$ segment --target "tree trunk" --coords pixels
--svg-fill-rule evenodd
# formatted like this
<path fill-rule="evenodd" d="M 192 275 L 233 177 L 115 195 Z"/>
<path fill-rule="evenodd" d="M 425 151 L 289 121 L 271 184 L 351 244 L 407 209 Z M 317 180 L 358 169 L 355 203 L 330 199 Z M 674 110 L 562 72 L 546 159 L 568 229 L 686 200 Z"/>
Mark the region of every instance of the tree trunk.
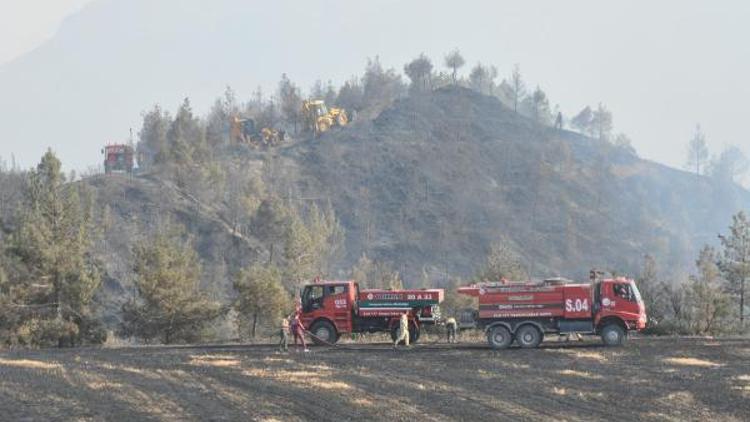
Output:
<path fill-rule="evenodd" d="M 744 329 L 744 306 L 745 284 L 745 280 L 744 276 L 741 280 L 740 291 L 740 327 Z"/>

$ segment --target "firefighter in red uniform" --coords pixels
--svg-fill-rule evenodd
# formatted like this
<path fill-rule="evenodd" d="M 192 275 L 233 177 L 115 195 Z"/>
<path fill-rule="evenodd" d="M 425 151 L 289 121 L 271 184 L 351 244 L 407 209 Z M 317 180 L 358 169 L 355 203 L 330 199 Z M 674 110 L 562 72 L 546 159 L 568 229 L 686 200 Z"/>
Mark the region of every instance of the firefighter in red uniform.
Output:
<path fill-rule="evenodd" d="M 310 350 L 307 348 L 304 336 L 304 328 L 302 323 L 299 317 L 299 313 L 298 312 L 294 314 L 294 318 L 291 323 L 291 329 L 294 339 L 295 347 L 298 347 L 300 343 L 306 353 Z M 298 345 L 298 339 L 300 342 Z"/>

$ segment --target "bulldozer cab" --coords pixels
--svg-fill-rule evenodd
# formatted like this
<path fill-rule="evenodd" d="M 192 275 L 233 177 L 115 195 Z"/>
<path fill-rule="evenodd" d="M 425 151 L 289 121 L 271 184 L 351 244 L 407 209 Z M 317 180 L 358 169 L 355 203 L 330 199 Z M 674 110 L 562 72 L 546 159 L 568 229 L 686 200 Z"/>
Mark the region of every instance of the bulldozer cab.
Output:
<path fill-rule="evenodd" d="M 243 119 L 242 124 L 242 131 L 245 136 L 249 139 L 251 137 L 255 136 L 257 133 L 255 121 L 251 118 L 246 118 L 248 119 Z"/>
<path fill-rule="evenodd" d="M 317 102 L 313 104 L 313 106 L 314 114 L 319 117 L 324 116 L 328 114 L 328 111 L 326 105 L 322 102 Z"/>

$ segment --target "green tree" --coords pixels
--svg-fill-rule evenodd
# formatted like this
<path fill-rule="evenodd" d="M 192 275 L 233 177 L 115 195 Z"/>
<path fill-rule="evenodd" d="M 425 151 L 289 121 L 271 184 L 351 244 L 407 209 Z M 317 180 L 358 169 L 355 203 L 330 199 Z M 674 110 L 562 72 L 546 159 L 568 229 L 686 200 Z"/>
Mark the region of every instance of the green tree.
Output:
<path fill-rule="evenodd" d="M 526 90 L 524 81 L 520 72 L 520 66 L 516 63 L 511 74 L 510 82 L 508 86 L 510 90 L 510 94 L 513 105 L 514 111 L 518 113 L 518 107 L 520 103 L 526 95 Z"/>
<path fill-rule="evenodd" d="M 698 274 L 692 277 L 689 286 L 689 301 L 691 308 L 691 318 L 694 323 L 694 331 L 698 334 L 705 334 L 712 333 L 719 328 L 718 322 L 729 315 L 729 308 L 730 302 L 721 284 L 720 270 L 717 264 L 718 257 L 714 248 L 706 245 L 700 252 L 696 265 L 698 269 Z"/>
<path fill-rule="evenodd" d="M 488 95 L 493 95 L 495 86 L 494 80 L 498 77 L 498 72 L 496 66 L 485 66 L 478 62 L 471 70 L 469 76 L 469 83 L 470 87 L 478 92 Z"/>
<path fill-rule="evenodd" d="M 350 273 L 353 280 L 357 281 L 361 288 L 382 289 L 403 289 L 403 283 L 398 272 L 391 269 L 386 263 L 375 261 L 363 254 L 352 268 Z"/>
<path fill-rule="evenodd" d="M 205 163 L 211 156 L 205 137 L 205 132 L 199 119 L 193 113 L 189 99 L 185 98 L 178 110 L 166 134 L 168 143 L 170 162 L 174 167 L 176 180 L 181 187 L 186 187 L 193 175 L 192 168 L 194 164 Z"/>
<path fill-rule="evenodd" d="M 363 109 L 367 109 L 376 114 L 389 105 L 403 94 L 405 88 L 400 75 L 393 69 L 384 69 L 377 56 L 373 59 L 368 59 L 364 75 L 362 79 L 363 91 L 362 99 Z"/>
<path fill-rule="evenodd" d="M 224 95 L 216 100 L 207 118 L 206 131 L 206 141 L 213 151 L 227 142 L 230 129 L 230 117 L 239 115 L 239 108 L 235 94 L 231 87 L 227 86 Z"/>
<path fill-rule="evenodd" d="M 662 322 L 666 314 L 666 300 L 664 296 L 664 290 L 659 279 L 657 263 L 653 256 L 645 255 L 643 267 L 637 280 L 639 289 L 641 293 L 647 311 L 649 327 Z"/>
<path fill-rule="evenodd" d="M 411 88 L 413 92 L 428 91 L 429 89 L 430 75 L 431 75 L 433 67 L 431 60 L 423 53 L 411 61 L 404 66 L 404 71 L 411 81 Z"/>
<path fill-rule="evenodd" d="M 282 284 L 282 273 L 278 268 L 272 265 L 265 266 L 257 264 L 241 271 L 234 284 L 238 297 L 234 307 L 243 319 L 252 321 L 250 331 L 252 338 L 256 337 L 258 323 L 263 321 L 275 323 L 289 307 L 290 299 Z"/>
<path fill-rule="evenodd" d="M 612 113 L 601 103 L 599 103 L 598 107 L 593 113 L 591 123 L 591 125 L 599 140 L 607 140 L 610 138 L 613 127 L 613 122 Z"/>
<path fill-rule="evenodd" d="M 451 69 L 451 75 L 454 85 L 458 83 L 458 69 L 462 67 L 465 63 L 465 60 L 458 49 L 454 49 L 445 56 L 444 60 L 445 66 Z"/>
<path fill-rule="evenodd" d="M 700 175 L 705 171 L 704 169 L 709 158 L 709 151 L 706 143 L 706 139 L 705 135 L 702 131 L 700 125 L 696 125 L 696 129 L 692 138 L 688 143 L 686 168 L 691 170 L 694 169 L 696 175 Z"/>
<path fill-rule="evenodd" d="M 726 279 L 730 284 L 732 291 L 739 299 L 739 305 L 738 314 L 741 328 L 744 328 L 745 300 L 745 292 L 746 282 L 750 276 L 750 222 L 744 211 L 741 211 L 733 216 L 733 220 L 732 224 L 729 228 L 729 234 L 719 236 L 723 248 L 723 252 L 719 262 L 719 266 Z"/>
<path fill-rule="evenodd" d="M 169 147 L 167 139 L 167 132 L 171 124 L 171 118 L 168 112 L 164 111 L 156 104 L 152 110 L 143 114 L 143 122 L 142 127 L 139 132 L 139 141 L 137 145 L 137 155 L 138 165 L 143 168 L 149 168 L 154 165 L 166 163 L 170 157 L 169 152 Z"/>
<path fill-rule="evenodd" d="M 712 160 L 711 167 L 711 176 L 719 182 L 728 184 L 739 183 L 750 168 L 750 162 L 741 149 L 734 145 L 730 145 L 723 150 L 720 155 Z"/>
<path fill-rule="evenodd" d="M 513 249 L 509 241 L 504 240 L 493 243 L 490 247 L 486 260 L 486 264 L 477 277 L 483 281 L 498 281 L 502 279 L 513 280 L 523 280 L 528 278 L 528 275 L 523 268 L 520 257 Z"/>
<path fill-rule="evenodd" d="M 302 98 L 300 90 L 288 77 L 284 72 L 278 85 L 278 96 L 280 104 L 281 113 L 286 123 L 292 126 L 295 134 L 297 133 L 299 123 L 302 118 L 302 113 L 301 108 L 302 102 Z M 323 98 L 322 85 L 321 88 L 320 97 L 316 98 Z"/>
<path fill-rule="evenodd" d="M 470 296 L 458 293 L 458 288 L 464 285 L 460 279 L 452 278 L 443 286 L 445 293 L 445 298 L 443 302 L 440 306 L 441 312 L 444 316 L 448 317 L 449 316 L 458 317 L 461 311 L 465 309 L 476 309 L 475 303 L 476 299 Z"/>
<path fill-rule="evenodd" d="M 571 123 L 578 131 L 584 134 L 591 134 L 593 119 L 593 113 L 590 107 L 586 106 L 585 108 L 580 111 L 577 115 L 572 118 Z"/>
<path fill-rule="evenodd" d="M 92 239 L 95 229 L 93 214 L 93 199 L 90 193 L 79 185 L 67 183 L 61 168 L 61 163 L 52 151 L 48 150 L 34 171 L 30 172 L 25 201 L 18 217 L 19 224 L 12 237 L 11 253 L 18 264 L 14 279 L 7 282 L 12 284 L 13 295 L 9 297 L 19 311 L 38 310 L 26 320 L 29 336 L 29 342 L 42 345 L 46 342 L 55 342 L 62 347 L 65 343 L 86 340 L 84 326 L 90 327 L 92 321 L 90 305 L 96 291 L 100 285 L 101 275 L 92 253 Z M 53 309 L 51 314 L 40 311 L 44 309 Z M 35 336 L 34 332 L 41 333 L 42 338 Z"/>
<path fill-rule="evenodd" d="M 284 244 L 286 231 L 290 220 L 289 211 L 278 197 L 271 196 L 262 200 L 251 220 L 251 231 L 255 235 L 266 245 L 270 254 L 269 259 L 269 263 L 273 263 L 277 246 Z"/>
<path fill-rule="evenodd" d="M 345 109 L 348 113 L 361 111 L 364 106 L 364 94 L 362 85 L 357 78 L 353 78 L 346 82 L 340 87 L 336 100 L 336 104 Z"/>
<path fill-rule="evenodd" d="M 284 254 L 285 262 L 285 279 L 294 284 L 288 288 L 296 289 L 304 280 L 308 280 L 316 276 L 323 276 L 329 273 L 331 266 L 337 259 L 342 246 L 344 233 L 330 205 L 323 211 L 313 204 L 305 217 L 296 212 L 291 212 L 289 222 L 285 232 Z"/>
<path fill-rule="evenodd" d="M 166 344 L 181 341 L 196 341 L 204 325 L 222 314 L 224 308 L 217 302 L 210 299 L 199 287 L 202 270 L 198 257 L 190 242 L 185 240 L 180 230 L 174 227 L 161 228 L 153 237 L 137 243 L 133 249 L 133 268 L 135 276 L 135 285 L 138 295 L 123 306 L 123 328 L 124 334 L 150 340 L 159 338 Z"/>
<path fill-rule="evenodd" d="M 549 125 L 551 122 L 552 117 L 548 98 L 538 85 L 534 92 L 523 101 L 523 106 L 524 114 L 540 124 Z"/>

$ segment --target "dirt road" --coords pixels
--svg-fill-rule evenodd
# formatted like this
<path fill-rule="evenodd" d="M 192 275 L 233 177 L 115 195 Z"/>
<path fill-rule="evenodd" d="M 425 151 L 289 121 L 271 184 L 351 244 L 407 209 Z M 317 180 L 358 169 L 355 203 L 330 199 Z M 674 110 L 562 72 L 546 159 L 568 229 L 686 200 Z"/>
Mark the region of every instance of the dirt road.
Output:
<path fill-rule="evenodd" d="M 310 353 L 276 354 L 271 346 L 227 347 L 211 349 L 171 347 L 0 352 L 0 420 L 346 420 L 355 419 L 400 420 L 532 420 L 542 419 L 595 420 L 604 418 L 670 420 L 750 420 L 750 340 L 726 340 L 647 338 L 631 340 L 624 348 L 609 349 L 592 342 L 569 344 L 546 343 L 538 350 L 491 351 L 482 344 L 416 346 L 412 350 L 395 352 L 386 345 L 358 345 L 334 349 L 317 347 Z"/>

